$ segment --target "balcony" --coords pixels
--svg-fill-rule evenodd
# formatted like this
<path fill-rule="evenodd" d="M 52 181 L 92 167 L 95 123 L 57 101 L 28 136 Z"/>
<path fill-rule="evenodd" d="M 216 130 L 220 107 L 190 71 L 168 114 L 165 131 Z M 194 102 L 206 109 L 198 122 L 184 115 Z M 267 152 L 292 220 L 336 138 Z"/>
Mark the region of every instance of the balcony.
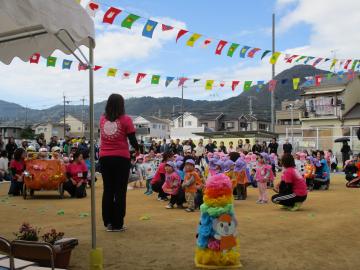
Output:
<path fill-rule="evenodd" d="M 318 120 L 333 119 L 340 119 L 342 116 L 342 111 L 343 107 L 342 105 L 338 106 L 332 105 L 314 105 L 312 106 L 306 106 L 303 114 L 301 120 L 303 121 L 320 119 Z"/>

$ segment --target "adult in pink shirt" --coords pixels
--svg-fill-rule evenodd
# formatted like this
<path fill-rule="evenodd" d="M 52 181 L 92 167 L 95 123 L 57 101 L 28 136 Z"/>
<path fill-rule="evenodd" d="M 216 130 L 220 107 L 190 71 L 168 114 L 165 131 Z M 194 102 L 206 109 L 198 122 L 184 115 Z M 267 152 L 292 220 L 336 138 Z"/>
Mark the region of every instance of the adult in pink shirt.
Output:
<path fill-rule="evenodd" d="M 73 154 L 73 162 L 67 165 L 66 170 L 68 180 L 64 183 L 64 190 L 68 192 L 73 198 L 81 198 L 86 197 L 86 189 L 88 169 L 83 158 L 83 153 L 82 155 L 81 151 L 78 151 Z"/>
<path fill-rule="evenodd" d="M 274 195 L 272 198 L 273 203 L 282 205 L 291 208 L 291 210 L 296 210 L 300 207 L 301 203 L 305 201 L 307 197 L 307 188 L 306 183 L 304 179 L 298 171 L 296 170 L 294 158 L 291 154 L 284 154 L 281 160 L 284 168 L 285 168 L 282 175 L 280 184 L 278 188 L 279 194 Z"/>
<path fill-rule="evenodd" d="M 138 153 L 139 147 L 135 135 L 135 129 L 131 118 L 125 114 L 125 109 L 124 100 L 122 96 L 118 94 L 113 94 L 108 98 L 104 114 L 100 119 L 100 134 L 101 138 L 100 151 L 100 164 L 104 188 L 102 202 L 102 215 L 104 224 L 108 232 L 117 232 L 125 230 L 124 219 L 126 212 L 126 195 L 130 169 L 130 159 L 129 142 Z"/>

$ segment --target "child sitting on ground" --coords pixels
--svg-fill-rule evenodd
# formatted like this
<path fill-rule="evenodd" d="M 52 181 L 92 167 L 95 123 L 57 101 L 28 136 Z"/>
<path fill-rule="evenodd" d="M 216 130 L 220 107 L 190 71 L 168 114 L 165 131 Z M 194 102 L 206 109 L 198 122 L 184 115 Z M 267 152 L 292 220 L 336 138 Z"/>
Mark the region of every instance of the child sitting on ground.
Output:
<path fill-rule="evenodd" d="M 183 202 L 179 200 L 179 192 L 181 185 L 181 180 L 179 175 L 176 171 L 176 166 L 174 162 L 170 161 L 168 161 L 165 166 L 165 181 L 162 187 L 163 191 L 171 196 L 169 204 L 165 207 L 168 209 L 173 209 L 175 204 L 179 205 L 178 206 L 178 207 L 182 207 Z"/>
<path fill-rule="evenodd" d="M 185 192 L 185 195 L 188 206 L 186 210 L 188 212 L 194 212 L 195 208 L 195 195 L 199 186 L 201 185 L 201 180 L 199 176 L 195 171 L 195 163 L 192 159 L 188 159 L 185 163 L 185 175 L 184 180 L 182 186 Z"/>
<path fill-rule="evenodd" d="M 306 182 L 307 187 L 309 191 L 312 191 L 313 189 L 314 184 L 315 172 L 316 169 L 314 165 L 313 166 L 313 161 L 311 156 L 310 156 L 306 158 L 305 173 L 304 175 Z"/>
<path fill-rule="evenodd" d="M 284 154 L 282 158 L 282 164 L 285 170 L 283 172 L 281 179 L 281 181 L 277 187 L 279 194 L 274 195 L 272 198 L 273 203 L 282 205 L 284 209 L 294 211 L 298 210 L 307 197 L 307 187 L 305 181 L 299 172 L 295 169 L 295 162 L 293 156 L 290 154 Z"/>

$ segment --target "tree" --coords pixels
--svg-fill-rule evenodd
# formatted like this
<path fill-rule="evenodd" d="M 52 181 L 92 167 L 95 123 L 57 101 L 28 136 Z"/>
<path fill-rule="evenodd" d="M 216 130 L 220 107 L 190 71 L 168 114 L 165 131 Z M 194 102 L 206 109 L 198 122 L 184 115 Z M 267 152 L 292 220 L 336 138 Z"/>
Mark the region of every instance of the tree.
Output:
<path fill-rule="evenodd" d="M 33 129 L 32 130 L 31 126 L 29 126 L 25 128 L 21 131 L 20 135 L 22 139 L 24 139 L 33 140 L 35 137 L 35 133 Z"/>

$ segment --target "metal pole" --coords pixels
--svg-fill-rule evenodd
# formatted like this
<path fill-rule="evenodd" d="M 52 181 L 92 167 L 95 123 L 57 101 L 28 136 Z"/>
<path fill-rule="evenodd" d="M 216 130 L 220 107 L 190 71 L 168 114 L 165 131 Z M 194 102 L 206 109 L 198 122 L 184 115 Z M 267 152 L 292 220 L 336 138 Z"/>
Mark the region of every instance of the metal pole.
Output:
<path fill-rule="evenodd" d="M 94 132 L 94 78 L 93 74 L 94 52 L 94 44 L 92 40 L 90 40 L 89 57 L 90 66 L 89 69 L 89 112 L 90 134 L 90 150 L 91 172 L 91 222 L 92 244 L 92 249 L 96 249 L 96 222 L 95 209 L 96 205 L 95 198 L 95 155 Z"/>
<path fill-rule="evenodd" d="M 83 98 L 82 100 L 81 98 L 82 104 L 82 112 L 81 116 L 82 130 L 82 136 L 84 136 L 84 106 L 85 98 Z"/>
<path fill-rule="evenodd" d="M 65 139 L 66 133 L 66 125 L 65 121 L 66 122 L 65 118 L 66 108 L 65 109 L 66 98 L 64 94 L 63 99 L 63 104 L 64 102 L 63 107 L 63 114 L 64 118 L 63 116 L 64 132 L 63 130 L 64 135 L 64 139 Z"/>
<path fill-rule="evenodd" d="M 183 105 L 184 91 L 184 85 L 182 85 L 182 91 L 181 104 L 181 108 L 182 122 L 182 127 L 184 127 L 184 109 Z"/>
<path fill-rule="evenodd" d="M 249 96 L 249 111 L 250 115 L 253 115 L 253 105 L 252 100 L 253 96 Z"/>
<path fill-rule="evenodd" d="M 294 140 L 293 127 L 294 123 L 293 108 L 294 107 L 293 104 L 290 104 L 291 114 L 291 141 L 293 146 Z"/>
<path fill-rule="evenodd" d="M 316 148 L 319 149 L 319 128 L 316 128 Z"/>
<path fill-rule="evenodd" d="M 274 132 L 275 122 L 275 111 L 274 113 L 275 107 L 275 96 L 274 91 L 271 91 L 271 131 Z M 272 17 L 272 53 L 276 52 L 275 51 L 275 15 L 273 12 Z M 272 64 L 272 79 L 274 79 L 275 75 L 275 64 Z"/>

